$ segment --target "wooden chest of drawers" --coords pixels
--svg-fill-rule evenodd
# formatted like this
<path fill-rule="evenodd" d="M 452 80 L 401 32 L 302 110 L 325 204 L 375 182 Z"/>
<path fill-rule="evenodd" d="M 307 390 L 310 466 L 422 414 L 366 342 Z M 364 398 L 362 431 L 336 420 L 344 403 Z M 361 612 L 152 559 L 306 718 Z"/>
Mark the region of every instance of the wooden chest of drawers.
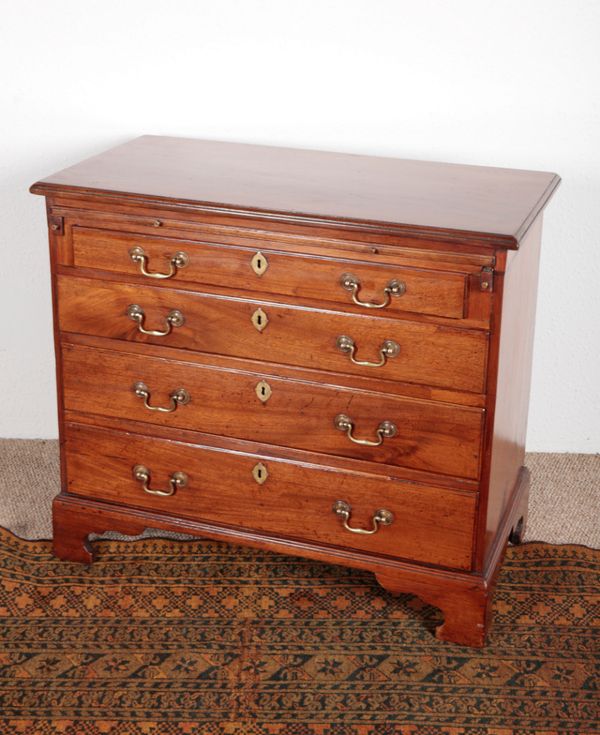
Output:
<path fill-rule="evenodd" d="M 54 549 L 59 558 L 90 563 L 94 554 L 87 535 L 112 530 L 136 534 L 148 527 L 181 531 L 371 570 L 389 592 L 412 592 L 443 611 L 438 637 L 473 646 L 484 644 L 493 585 L 509 537 L 518 542 L 526 516 L 528 480 L 523 464 L 542 211 L 560 179 L 554 174 L 420 162 L 145 136 L 36 183 L 31 190 L 46 197 L 51 249 L 60 424 L 62 489 L 54 504 Z"/>

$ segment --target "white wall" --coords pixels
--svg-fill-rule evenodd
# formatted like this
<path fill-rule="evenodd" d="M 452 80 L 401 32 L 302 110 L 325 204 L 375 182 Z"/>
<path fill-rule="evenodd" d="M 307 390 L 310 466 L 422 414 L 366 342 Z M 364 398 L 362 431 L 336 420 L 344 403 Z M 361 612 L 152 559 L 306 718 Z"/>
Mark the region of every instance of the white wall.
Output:
<path fill-rule="evenodd" d="M 43 200 L 26 192 L 34 180 L 142 133 L 179 135 L 557 171 L 564 179 L 546 214 L 538 314 L 528 450 L 600 452 L 599 358 L 600 222 L 600 4 L 595 0 L 421 0 L 414 2 L 396 0 L 170 0 L 0 0 L 0 383 L 0 437 L 56 437 L 56 423 L 49 280 Z"/>

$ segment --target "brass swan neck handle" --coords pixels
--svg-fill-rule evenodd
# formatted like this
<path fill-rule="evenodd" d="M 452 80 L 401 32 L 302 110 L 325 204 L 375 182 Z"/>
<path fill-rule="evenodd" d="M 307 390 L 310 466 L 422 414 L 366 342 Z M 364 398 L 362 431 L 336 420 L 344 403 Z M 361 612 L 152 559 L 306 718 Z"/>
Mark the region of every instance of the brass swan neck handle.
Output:
<path fill-rule="evenodd" d="M 372 529 L 366 529 L 350 526 L 349 523 L 352 509 L 350 504 L 343 500 L 338 500 L 333 504 L 332 511 L 342 519 L 343 527 L 348 531 L 352 533 L 364 535 L 373 535 L 378 531 L 380 525 L 386 526 L 392 524 L 394 520 L 394 516 L 392 512 L 386 509 L 380 509 L 376 510 L 372 517 Z"/>
<path fill-rule="evenodd" d="M 156 279 L 169 279 L 176 275 L 179 269 L 184 268 L 189 264 L 189 256 L 184 252 L 180 251 L 171 256 L 169 260 L 170 269 L 167 273 L 163 273 L 154 271 L 147 270 L 148 256 L 141 246 L 137 246 L 129 249 L 129 256 L 134 263 L 139 265 L 140 272 L 146 277 Z"/>
<path fill-rule="evenodd" d="M 350 291 L 353 303 L 364 308 L 373 309 L 383 309 L 390 305 L 392 297 L 398 297 L 403 295 L 406 291 L 406 283 L 398 279 L 391 279 L 383 290 L 384 296 L 384 301 L 377 303 L 375 302 L 361 301 L 358 296 L 361 286 L 361 282 L 359 278 L 351 274 L 346 273 L 341 276 L 339 283 L 345 290 Z"/>

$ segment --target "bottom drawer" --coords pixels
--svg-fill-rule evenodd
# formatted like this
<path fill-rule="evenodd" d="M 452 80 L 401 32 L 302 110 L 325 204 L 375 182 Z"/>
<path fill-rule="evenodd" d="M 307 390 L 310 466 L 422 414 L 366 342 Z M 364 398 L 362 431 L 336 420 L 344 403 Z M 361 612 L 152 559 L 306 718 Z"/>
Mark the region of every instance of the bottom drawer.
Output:
<path fill-rule="evenodd" d="M 74 424 L 66 424 L 66 453 L 68 492 L 77 495 L 181 517 L 292 538 L 453 568 L 470 569 L 476 498 L 475 494 L 409 483 L 389 478 L 262 455 L 244 453 Z M 346 503 L 351 513 L 345 522 L 352 528 L 373 529 L 373 516 L 381 509 L 391 513 L 389 526 L 380 522 L 376 532 L 369 535 L 351 532 L 344 527 L 344 516 L 332 510 L 337 500 Z"/>

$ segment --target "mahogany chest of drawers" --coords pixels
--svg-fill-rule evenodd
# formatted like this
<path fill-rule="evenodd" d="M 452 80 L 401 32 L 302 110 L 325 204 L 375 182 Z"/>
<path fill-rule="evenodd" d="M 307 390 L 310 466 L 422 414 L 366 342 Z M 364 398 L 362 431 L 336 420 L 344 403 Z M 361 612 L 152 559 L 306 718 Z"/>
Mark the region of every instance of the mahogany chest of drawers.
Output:
<path fill-rule="evenodd" d="M 87 535 L 112 530 L 135 534 L 151 527 L 199 535 L 371 570 L 387 591 L 414 593 L 444 612 L 437 637 L 473 646 L 484 645 L 493 585 L 508 539 L 519 541 L 526 515 L 528 476 L 523 464 L 542 211 L 560 179 L 554 174 L 145 136 L 36 183 L 31 190 L 46 197 L 51 252 L 60 427 L 62 490 L 54 502 L 54 550 L 59 558 L 90 563 L 94 554 Z"/>

